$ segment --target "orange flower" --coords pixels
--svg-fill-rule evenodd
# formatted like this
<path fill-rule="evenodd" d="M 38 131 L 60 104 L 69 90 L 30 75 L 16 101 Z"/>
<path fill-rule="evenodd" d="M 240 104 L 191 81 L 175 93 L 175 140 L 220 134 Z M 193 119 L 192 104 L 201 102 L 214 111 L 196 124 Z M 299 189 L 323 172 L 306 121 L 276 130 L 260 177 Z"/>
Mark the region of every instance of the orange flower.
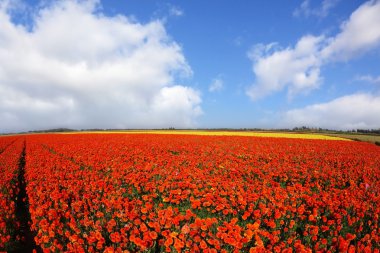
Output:
<path fill-rule="evenodd" d="M 201 249 L 205 250 L 206 249 L 208 248 L 207 244 L 203 239 L 202 241 L 201 239 L 200 244 Z"/>
<path fill-rule="evenodd" d="M 189 228 L 188 224 L 185 224 L 181 229 L 181 233 L 186 235 L 187 234 L 190 232 L 190 228 Z"/>
<path fill-rule="evenodd" d="M 119 243 L 121 241 L 121 237 L 119 233 L 117 232 L 115 232 L 111 234 L 110 237 L 111 241 L 115 243 Z"/>
<path fill-rule="evenodd" d="M 184 248 L 185 244 L 180 240 L 176 238 L 175 240 L 174 238 L 174 248 L 179 252 L 181 252 L 181 249 Z"/>
<path fill-rule="evenodd" d="M 151 231 L 149 234 L 150 236 L 153 240 L 157 239 L 158 236 L 156 232 L 155 231 Z"/>
<path fill-rule="evenodd" d="M 173 239 L 170 237 L 169 236 L 166 240 L 164 245 L 166 246 L 164 247 L 168 247 L 172 245 L 173 243 Z"/>
<path fill-rule="evenodd" d="M 142 232 L 146 232 L 148 229 L 146 225 L 144 224 L 146 223 L 141 223 L 140 228 L 140 229 Z"/>

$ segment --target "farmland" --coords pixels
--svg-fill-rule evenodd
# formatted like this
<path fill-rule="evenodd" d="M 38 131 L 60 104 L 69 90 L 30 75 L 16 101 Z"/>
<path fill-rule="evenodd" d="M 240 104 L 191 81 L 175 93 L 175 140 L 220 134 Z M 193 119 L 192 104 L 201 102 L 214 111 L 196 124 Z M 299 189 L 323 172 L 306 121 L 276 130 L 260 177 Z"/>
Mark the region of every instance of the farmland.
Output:
<path fill-rule="evenodd" d="M 138 132 L 133 134 L 117 133 L 100 134 L 94 133 L 20 135 L 0 137 L 0 201 L 3 208 L 0 212 L 0 251 L 9 250 L 17 243 L 22 244 L 25 239 L 17 235 L 20 225 L 16 213 L 17 203 L 15 198 L 23 188 L 20 184 L 20 172 L 25 179 L 26 203 L 30 217 L 30 229 L 38 250 L 49 252 L 272 252 L 380 252 L 380 147 L 369 143 L 319 138 L 308 139 L 228 135 L 160 134 Z M 19 161 L 22 157 L 26 164 L 20 167 Z"/>
<path fill-rule="evenodd" d="M 213 136 L 240 136 L 263 137 L 285 138 L 306 139 L 310 139 L 333 140 L 350 140 L 346 136 L 342 136 L 336 135 L 337 136 L 329 135 L 325 135 L 314 133 L 305 133 L 283 132 L 261 131 L 232 131 L 202 130 L 128 130 L 124 131 L 120 130 L 118 131 L 106 131 L 70 132 L 66 132 L 66 134 L 84 133 L 113 134 L 117 133 L 122 134 L 128 133 L 129 134 L 163 134 L 186 135 L 190 135 Z"/>

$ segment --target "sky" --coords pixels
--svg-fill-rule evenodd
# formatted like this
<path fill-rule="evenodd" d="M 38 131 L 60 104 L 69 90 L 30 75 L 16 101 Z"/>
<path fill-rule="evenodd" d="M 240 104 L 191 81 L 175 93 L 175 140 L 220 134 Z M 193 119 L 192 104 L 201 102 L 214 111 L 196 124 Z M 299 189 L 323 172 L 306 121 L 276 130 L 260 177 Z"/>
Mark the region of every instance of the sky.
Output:
<path fill-rule="evenodd" d="M 343 130 L 380 128 L 380 1 L 306 0 L 292 1 L 270 0 L 265 1 L 199 0 L 185 1 L 163 0 L 28 0 L 0 0 L 0 132 L 14 132 L 65 127 L 78 129 L 97 128 L 290 128 L 305 126 Z"/>

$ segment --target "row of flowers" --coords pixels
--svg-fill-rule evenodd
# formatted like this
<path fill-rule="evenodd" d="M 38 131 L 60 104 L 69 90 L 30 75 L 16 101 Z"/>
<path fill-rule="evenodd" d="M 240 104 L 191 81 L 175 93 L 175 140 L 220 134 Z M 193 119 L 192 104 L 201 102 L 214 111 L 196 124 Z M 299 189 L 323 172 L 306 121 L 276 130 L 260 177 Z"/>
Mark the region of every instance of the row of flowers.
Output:
<path fill-rule="evenodd" d="M 23 140 L 14 136 L 0 137 L 0 251 L 8 250 L 12 248 L 12 242 L 20 238 L 15 238 L 19 225 L 16 218 L 16 207 L 15 203 L 18 192 L 18 180 L 17 180 L 20 156 L 23 148 Z"/>

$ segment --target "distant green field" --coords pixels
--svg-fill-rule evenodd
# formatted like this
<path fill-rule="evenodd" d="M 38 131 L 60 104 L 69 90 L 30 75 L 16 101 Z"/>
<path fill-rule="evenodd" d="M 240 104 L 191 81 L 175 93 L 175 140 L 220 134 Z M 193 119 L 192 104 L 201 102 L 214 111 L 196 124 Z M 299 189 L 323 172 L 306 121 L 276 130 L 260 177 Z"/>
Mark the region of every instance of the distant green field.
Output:
<path fill-rule="evenodd" d="M 374 143 L 378 145 L 380 145 L 380 135 L 376 135 L 358 134 L 348 134 L 344 133 L 346 134 L 326 134 L 326 135 L 338 137 L 345 138 L 358 141 L 361 141 Z"/>

